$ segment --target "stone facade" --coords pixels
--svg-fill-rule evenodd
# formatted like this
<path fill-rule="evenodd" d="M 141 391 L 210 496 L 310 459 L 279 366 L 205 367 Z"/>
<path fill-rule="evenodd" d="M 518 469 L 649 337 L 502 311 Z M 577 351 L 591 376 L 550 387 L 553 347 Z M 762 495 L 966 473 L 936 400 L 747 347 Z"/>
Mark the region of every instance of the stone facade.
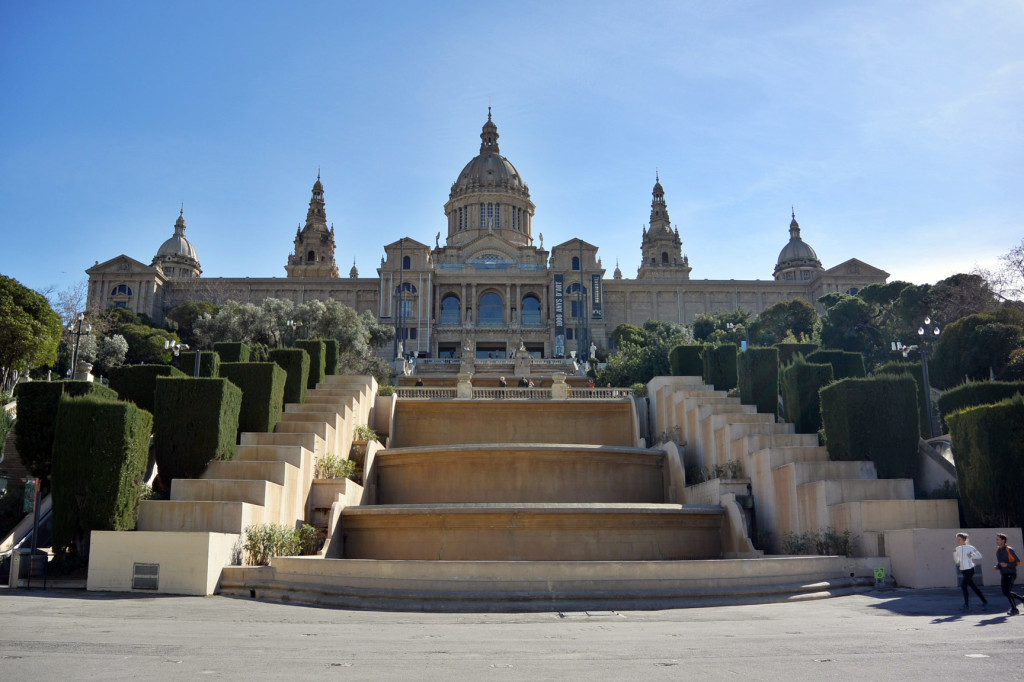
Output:
<path fill-rule="evenodd" d="M 664 189 L 656 177 L 649 225 L 641 235 L 642 262 L 635 279 L 623 278 L 618 266 L 608 279 L 596 246 L 576 238 L 545 250 L 542 233 L 536 242 L 532 233 L 534 209 L 528 187 L 511 162 L 499 153 L 498 130 L 489 113 L 481 133 L 480 152 L 460 171 L 444 207 L 447 224 L 443 245 L 438 231 L 433 247 L 408 236 L 387 245 L 375 278 L 360 278 L 354 264 L 348 278 L 339 277 L 335 256 L 334 228 L 327 226 L 323 186 L 318 173 L 304 226 L 296 231 L 294 252 L 284 266 L 288 277 L 246 278 L 202 278 L 195 250 L 185 237 L 183 209 L 172 238 L 163 245 L 150 267 L 124 254 L 89 268 L 89 309 L 123 306 L 160 320 L 172 307 L 189 300 L 259 302 L 272 296 L 296 301 L 335 299 L 361 312 L 372 311 L 382 323 L 394 325 L 406 351 L 429 357 L 457 357 L 467 348 L 478 357 L 509 357 L 522 344 L 534 357 L 555 357 L 589 349 L 591 344 L 607 348 L 609 334 L 620 322 L 641 325 L 649 319 L 688 324 L 699 314 L 744 308 L 757 314 L 775 303 L 799 297 L 813 302 L 830 291 L 854 291 L 887 278 L 889 274 L 854 258 L 825 270 L 811 247 L 802 241 L 794 214 L 790 227 L 790 239 L 780 254 L 772 280 L 690 280 L 691 268 L 678 231 L 671 228 Z"/>

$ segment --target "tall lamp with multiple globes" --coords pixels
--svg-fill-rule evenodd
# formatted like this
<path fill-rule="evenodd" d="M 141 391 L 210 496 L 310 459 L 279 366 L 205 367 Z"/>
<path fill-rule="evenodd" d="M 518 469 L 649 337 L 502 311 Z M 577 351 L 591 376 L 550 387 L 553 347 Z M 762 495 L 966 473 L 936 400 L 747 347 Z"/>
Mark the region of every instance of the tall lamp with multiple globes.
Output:
<path fill-rule="evenodd" d="M 892 351 L 902 353 L 903 357 L 907 357 L 910 352 L 916 350 L 920 351 L 922 366 L 922 371 L 927 408 L 928 424 L 928 438 L 935 437 L 935 430 L 933 420 L 933 412 L 927 357 L 927 347 L 931 340 L 937 339 L 941 332 L 941 328 L 937 324 L 933 326 L 933 320 L 926 315 L 923 322 L 923 326 L 918 327 L 919 344 L 907 346 L 898 341 L 892 342 L 891 347 Z"/>
<path fill-rule="evenodd" d="M 71 365 L 68 371 L 68 376 L 73 379 L 77 369 L 77 365 L 80 342 L 82 335 L 91 333 L 91 324 L 85 324 L 86 329 L 84 333 L 82 329 L 84 321 L 84 312 L 77 313 L 77 331 L 75 328 L 75 322 L 72 322 L 67 328 L 69 332 L 75 335 L 75 341 Z"/>

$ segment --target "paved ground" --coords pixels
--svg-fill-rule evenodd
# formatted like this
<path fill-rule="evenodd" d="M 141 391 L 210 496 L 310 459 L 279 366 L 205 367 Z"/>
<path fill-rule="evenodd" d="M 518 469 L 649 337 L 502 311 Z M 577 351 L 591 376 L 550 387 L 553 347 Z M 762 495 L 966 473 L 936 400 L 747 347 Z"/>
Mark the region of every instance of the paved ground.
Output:
<path fill-rule="evenodd" d="M 439 680 L 641 680 L 723 678 L 794 680 L 967 679 L 1024 679 L 1024 617 L 1006 617 L 1000 595 L 988 588 L 991 611 L 961 614 L 958 590 L 892 590 L 819 601 L 658 611 L 530 614 L 434 614 L 345 611 L 231 598 L 144 597 L 75 591 L 0 591 L 0 679 L 108 679 L 285 678 Z"/>

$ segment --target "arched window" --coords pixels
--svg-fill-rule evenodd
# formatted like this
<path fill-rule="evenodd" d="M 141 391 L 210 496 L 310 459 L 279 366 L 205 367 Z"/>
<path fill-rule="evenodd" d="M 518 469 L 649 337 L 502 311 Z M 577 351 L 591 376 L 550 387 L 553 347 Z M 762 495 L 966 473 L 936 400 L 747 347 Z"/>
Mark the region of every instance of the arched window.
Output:
<path fill-rule="evenodd" d="M 524 296 L 522 303 L 522 311 L 521 318 L 524 325 L 541 325 L 541 312 L 539 299 L 535 296 L 531 294 Z"/>
<path fill-rule="evenodd" d="M 575 271 L 579 271 L 580 269 L 580 261 L 579 257 L 575 256 L 572 259 L 572 267 L 571 269 Z"/>
<path fill-rule="evenodd" d="M 128 286 L 124 284 L 120 284 L 115 287 L 111 292 L 111 296 L 132 296 L 133 294 L 132 289 Z"/>
<path fill-rule="evenodd" d="M 662 264 L 666 266 L 669 262 L 669 257 L 667 253 L 668 252 L 663 252 L 661 256 L 662 258 Z"/>
<path fill-rule="evenodd" d="M 574 319 L 581 316 L 581 309 L 585 309 L 583 307 L 588 305 L 587 295 L 588 291 L 586 287 L 582 287 L 582 295 L 578 294 L 581 290 L 579 282 L 569 285 L 566 289 L 565 296 L 566 300 L 569 304 L 568 317 Z"/>
<path fill-rule="evenodd" d="M 307 262 L 311 263 L 316 262 L 316 255 L 314 251 L 310 250 L 308 253 L 307 258 Z"/>
<path fill-rule="evenodd" d="M 499 294 L 492 292 L 488 292 L 481 296 L 478 309 L 479 313 L 479 322 L 482 324 L 500 324 L 504 322 L 503 300 Z"/>
<path fill-rule="evenodd" d="M 858 293 L 859 289 L 855 287 L 854 287 L 847 289 L 846 293 L 850 295 L 855 295 Z"/>
<path fill-rule="evenodd" d="M 453 294 L 449 294 L 442 299 L 441 304 L 441 324 L 461 324 L 461 310 L 459 298 Z"/>
<path fill-rule="evenodd" d="M 411 269 L 411 260 L 410 256 L 404 256 L 402 263 L 402 269 L 407 270 Z"/>
<path fill-rule="evenodd" d="M 417 294 L 417 288 L 409 282 L 404 282 L 396 287 L 396 292 L 402 293 L 406 293 Z"/>

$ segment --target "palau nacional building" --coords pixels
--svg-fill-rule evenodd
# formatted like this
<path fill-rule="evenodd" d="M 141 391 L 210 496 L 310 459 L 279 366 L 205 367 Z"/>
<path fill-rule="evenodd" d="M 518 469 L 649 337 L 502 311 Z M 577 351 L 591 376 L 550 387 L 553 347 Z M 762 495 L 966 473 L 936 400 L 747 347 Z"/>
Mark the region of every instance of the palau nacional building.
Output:
<path fill-rule="evenodd" d="M 204 278 L 196 250 L 187 238 L 183 211 L 174 225 L 174 234 L 161 245 L 149 265 L 123 254 L 89 268 L 88 305 L 92 311 L 119 305 L 161 321 L 168 310 L 188 300 L 259 302 L 269 297 L 303 301 L 334 299 L 361 312 L 370 310 L 382 323 L 394 326 L 406 352 L 434 358 L 457 357 L 463 348 L 474 349 L 476 358 L 507 358 L 522 345 L 534 358 L 555 358 L 596 345 L 607 349 L 609 332 L 623 322 L 640 325 L 650 319 L 679 323 L 691 323 L 697 314 L 743 308 L 758 313 L 778 302 L 800 297 L 813 303 L 826 292 L 852 292 L 888 277 L 888 273 L 854 258 L 825 270 L 812 247 L 804 241 L 794 215 L 771 280 L 693 280 L 679 231 L 671 227 L 664 189 L 655 179 L 649 222 L 640 235 L 640 261 L 635 278 L 625 278 L 617 265 L 609 277 L 595 245 L 577 238 L 545 249 L 542 235 L 534 236 L 534 207 L 527 184 L 514 166 L 499 150 L 497 127 L 489 115 L 481 131 L 479 153 L 457 174 L 444 209 L 446 225 L 429 244 L 410 236 L 386 245 L 375 277 L 360 277 L 354 264 L 346 278 L 338 273 L 335 230 L 327 224 L 324 187 L 318 175 L 313 188 L 304 226 L 294 234 L 294 248 L 284 264 L 286 277 Z"/>

